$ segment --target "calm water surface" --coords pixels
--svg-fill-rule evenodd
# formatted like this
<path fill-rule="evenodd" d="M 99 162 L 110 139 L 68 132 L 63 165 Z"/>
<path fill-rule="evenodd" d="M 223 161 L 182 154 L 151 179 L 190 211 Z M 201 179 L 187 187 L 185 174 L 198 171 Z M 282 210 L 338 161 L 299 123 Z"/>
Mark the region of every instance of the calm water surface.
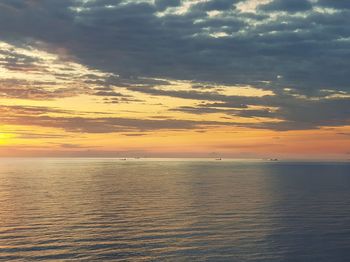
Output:
<path fill-rule="evenodd" d="M 14 260 L 29 261 L 45 260 L 62 261 L 223 261 L 326 261 L 350 261 L 350 163 L 312 163 L 212 161 L 123 161 L 112 159 L 1 159 L 0 164 L 0 261 Z"/>

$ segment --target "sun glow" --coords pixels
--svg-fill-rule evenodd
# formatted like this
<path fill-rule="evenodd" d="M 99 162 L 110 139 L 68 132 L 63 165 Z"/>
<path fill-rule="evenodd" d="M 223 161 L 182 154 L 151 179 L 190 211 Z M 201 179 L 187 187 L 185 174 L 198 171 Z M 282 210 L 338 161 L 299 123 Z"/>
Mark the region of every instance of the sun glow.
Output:
<path fill-rule="evenodd" d="M 8 143 L 10 139 L 14 137 L 12 134 L 2 133 L 0 133 L 0 145 L 6 144 Z"/>

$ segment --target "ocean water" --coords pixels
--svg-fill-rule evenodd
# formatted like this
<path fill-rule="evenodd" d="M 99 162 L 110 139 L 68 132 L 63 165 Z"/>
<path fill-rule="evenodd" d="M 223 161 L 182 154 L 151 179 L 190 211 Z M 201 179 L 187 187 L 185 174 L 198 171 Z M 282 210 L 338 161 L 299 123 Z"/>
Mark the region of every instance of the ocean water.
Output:
<path fill-rule="evenodd" d="M 350 163 L 332 163 L 228 161 L 180 161 L 97 159 L 0 159 L 0 261 L 39 261 L 200 261 L 299 261 L 314 262 L 350 261 Z"/>

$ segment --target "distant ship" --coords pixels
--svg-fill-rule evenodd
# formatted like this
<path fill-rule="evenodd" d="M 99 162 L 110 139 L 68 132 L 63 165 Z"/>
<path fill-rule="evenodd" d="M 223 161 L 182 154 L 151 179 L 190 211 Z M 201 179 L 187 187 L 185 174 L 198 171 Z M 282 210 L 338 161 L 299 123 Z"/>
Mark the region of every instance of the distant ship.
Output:
<path fill-rule="evenodd" d="M 215 160 L 219 161 L 223 159 L 221 158 L 216 158 Z"/>
<path fill-rule="evenodd" d="M 276 158 L 272 159 L 269 159 L 269 161 L 280 161 Z"/>

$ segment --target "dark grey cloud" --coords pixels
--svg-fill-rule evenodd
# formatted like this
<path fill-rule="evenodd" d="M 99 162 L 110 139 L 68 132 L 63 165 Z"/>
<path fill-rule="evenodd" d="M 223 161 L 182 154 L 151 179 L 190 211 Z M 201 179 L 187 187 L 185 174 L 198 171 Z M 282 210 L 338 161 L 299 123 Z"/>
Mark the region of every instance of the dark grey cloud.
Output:
<path fill-rule="evenodd" d="M 287 86 L 298 89 L 302 92 L 314 92 L 324 87 L 340 90 L 348 90 L 349 81 L 346 75 L 349 64 L 349 41 L 343 40 L 350 36 L 348 25 L 349 13 L 345 8 L 336 13 L 320 13 L 312 10 L 302 17 L 286 15 L 273 19 L 268 19 L 271 11 L 261 6 L 257 14 L 243 13 L 233 7 L 238 1 L 221 0 L 205 1 L 192 6 L 188 12 L 182 15 L 170 14 L 162 16 L 157 16 L 159 1 L 155 5 L 145 2 L 107 1 L 90 1 L 86 3 L 79 1 L 49 1 L 28 1 L 20 7 L 15 7 L 8 1 L 4 2 L 0 12 L 0 34 L 7 39 L 37 39 L 58 46 L 66 48 L 82 62 L 90 66 L 126 76 L 171 78 L 222 83 L 260 85 L 265 88 L 276 89 Z M 310 9 L 310 4 L 306 1 L 280 1 L 269 3 L 277 9 L 293 11 Z M 222 10 L 221 16 L 209 17 L 204 10 Z M 209 35 L 225 32 L 229 36 L 216 38 Z M 321 1 L 314 7 L 326 5 Z M 253 22 L 263 22 L 252 27 Z"/>
<path fill-rule="evenodd" d="M 212 107 L 201 106 L 195 107 L 197 106 L 181 106 L 176 108 L 170 109 L 170 111 L 175 111 L 194 114 L 200 114 L 198 115 L 204 114 L 219 113 L 223 113 L 227 114 L 236 111 L 220 109 Z"/>
<path fill-rule="evenodd" d="M 113 91 L 99 91 L 95 93 L 94 94 L 94 95 L 99 96 L 105 96 L 109 97 L 107 96 L 118 97 L 123 97 L 124 95 L 120 93 Z"/>
<path fill-rule="evenodd" d="M 201 2 L 193 6 L 193 9 L 197 9 L 205 11 L 226 11 L 236 7 L 233 5 L 244 0 L 210 0 L 212 1 L 207 1 Z"/>
<path fill-rule="evenodd" d="M 169 7 L 176 7 L 180 6 L 182 1 L 180 0 L 155 0 L 154 2 L 156 7 L 157 7 L 158 10 L 163 11 Z"/>
<path fill-rule="evenodd" d="M 312 7 L 311 3 L 307 0 L 291 0 L 293 1 L 287 0 L 273 0 L 272 2 L 259 6 L 260 10 L 267 11 L 284 11 L 293 13 L 295 12 L 309 11 Z"/>
<path fill-rule="evenodd" d="M 321 6 L 330 8 L 339 9 L 350 9 L 350 3 L 349 1 L 333 0 L 318 0 L 318 4 Z"/>

